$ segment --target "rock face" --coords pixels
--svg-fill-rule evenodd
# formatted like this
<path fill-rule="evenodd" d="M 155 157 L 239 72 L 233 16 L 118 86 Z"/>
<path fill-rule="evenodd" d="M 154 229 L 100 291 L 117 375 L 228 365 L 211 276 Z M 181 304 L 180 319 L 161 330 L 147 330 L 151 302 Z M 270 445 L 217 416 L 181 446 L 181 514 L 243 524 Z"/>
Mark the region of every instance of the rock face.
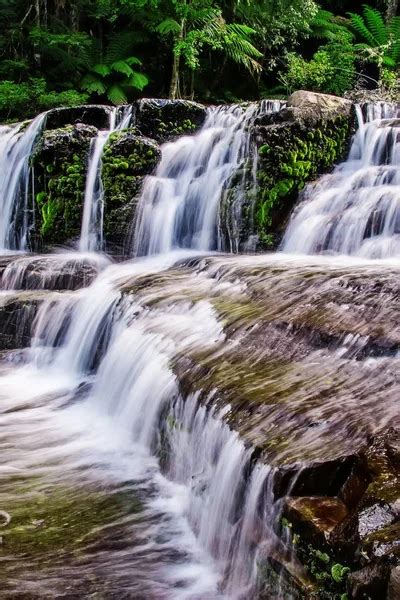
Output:
<path fill-rule="evenodd" d="M 205 106 L 195 102 L 184 100 L 174 100 L 176 101 L 153 99 L 142 99 L 138 104 L 136 116 L 136 124 L 142 134 L 154 139 L 159 143 L 163 143 L 185 134 L 193 133 L 200 128 L 206 118 L 207 111 Z"/>
<path fill-rule="evenodd" d="M 154 170 L 161 156 L 160 148 L 154 140 L 137 135 L 137 130 L 133 129 L 122 132 L 116 132 L 112 134 L 104 152 L 102 174 L 105 196 L 104 233 L 108 248 L 123 252 L 125 241 L 129 235 L 134 219 L 135 210 L 144 177 Z"/>

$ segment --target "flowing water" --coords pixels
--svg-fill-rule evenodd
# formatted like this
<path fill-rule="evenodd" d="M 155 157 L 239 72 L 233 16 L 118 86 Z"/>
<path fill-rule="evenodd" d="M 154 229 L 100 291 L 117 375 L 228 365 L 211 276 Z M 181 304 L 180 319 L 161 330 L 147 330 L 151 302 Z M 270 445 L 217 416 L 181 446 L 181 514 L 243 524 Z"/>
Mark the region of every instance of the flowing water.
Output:
<path fill-rule="evenodd" d="M 383 258 L 400 255 L 400 131 L 399 108 L 390 105 L 378 104 L 367 106 L 365 113 L 358 107 L 358 129 L 347 161 L 337 167 L 333 174 L 327 176 L 315 185 L 308 189 L 304 203 L 299 207 L 290 223 L 283 242 L 283 250 L 287 252 L 296 252 L 306 254 L 315 254 L 324 252 L 355 255 L 370 258 Z"/>
<path fill-rule="evenodd" d="M 11 522 L 0 529 L 3 537 L 1 587 L 6 597 L 127 598 L 143 599 L 238 600 L 280 597 L 281 581 L 270 589 L 269 564 L 278 564 L 307 590 L 309 583 L 301 567 L 278 535 L 280 504 L 275 495 L 274 481 L 281 464 L 295 465 L 350 455 L 370 434 L 398 423 L 400 324 L 398 319 L 399 267 L 397 259 L 374 261 L 351 257 L 241 256 L 209 254 L 220 247 L 218 228 L 220 200 L 231 177 L 251 150 L 247 128 L 259 109 L 253 105 L 246 110 L 236 107 L 212 109 L 200 133 L 164 145 L 158 171 L 146 181 L 140 200 L 135 239 L 135 260 L 117 264 L 95 253 L 7 257 L 1 264 L 0 310 L 13 325 L 15 306 L 34 311 L 27 348 L 5 352 L 0 361 L 0 509 L 10 514 Z M 371 147 L 368 135 L 375 139 L 375 161 L 383 161 L 380 138 L 396 128 L 390 112 L 375 114 L 361 121 L 347 166 L 340 166 L 330 181 L 340 180 L 339 190 L 356 173 Z M 387 135 L 385 170 L 393 167 L 394 132 Z M 91 158 L 92 182 L 101 175 L 101 151 Z M 304 204 L 292 220 L 285 244 L 291 239 Z M 371 176 L 369 188 L 382 186 Z M 268 104 L 261 111 L 278 109 Z"/>
<path fill-rule="evenodd" d="M 128 128 L 132 117 L 132 107 L 128 106 L 122 111 L 116 108 L 112 109 L 110 116 L 109 130 L 99 130 L 97 135 L 92 142 L 86 179 L 81 232 L 79 243 L 79 248 L 80 252 L 97 251 L 103 250 L 103 224 L 104 202 L 104 192 L 101 175 L 102 169 L 102 155 L 105 147 L 111 135 L 115 131 L 120 131 Z"/>
<path fill-rule="evenodd" d="M 28 211 L 33 215 L 33 180 L 30 160 L 35 141 L 43 128 L 46 117 L 45 113 L 35 118 L 32 122 L 26 125 L 4 126 L 0 126 L 0 163 L 2 167 L 0 171 L 0 251 L 4 253 L 8 250 L 25 250 L 27 246 L 27 239 L 28 227 L 32 220 L 28 218 Z"/>
<path fill-rule="evenodd" d="M 221 200 L 232 176 L 248 157 L 250 146 L 249 126 L 258 114 L 277 112 L 283 103 L 270 101 L 252 105 L 245 109 L 241 106 L 223 106 L 209 109 L 208 116 L 203 127 L 199 133 L 193 136 L 185 136 L 174 142 L 165 144 L 162 149 L 162 158 L 154 176 L 147 177 L 138 208 L 134 240 L 134 251 L 136 256 L 165 253 L 177 248 L 188 248 L 205 251 L 222 249 L 222 242 L 218 223 Z"/>

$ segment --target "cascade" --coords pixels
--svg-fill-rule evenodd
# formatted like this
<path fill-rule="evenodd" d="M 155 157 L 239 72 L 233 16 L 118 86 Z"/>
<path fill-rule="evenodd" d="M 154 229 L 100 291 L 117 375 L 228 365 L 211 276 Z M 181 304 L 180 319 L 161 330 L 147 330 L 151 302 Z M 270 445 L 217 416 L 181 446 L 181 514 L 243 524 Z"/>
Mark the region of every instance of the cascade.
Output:
<path fill-rule="evenodd" d="M 2 167 L 0 173 L 0 251 L 15 250 L 25 250 L 27 246 L 27 235 L 31 221 L 28 217 L 28 212 L 33 213 L 33 201 L 29 200 L 34 196 L 33 185 L 33 178 L 31 174 L 30 160 L 35 141 L 44 125 L 46 115 L 45 113 L 38 116 L 24 128 L 24 125 L 18 124 L 14 126 L 0 126 L 0 163 Z"/>
<path fill-rule="evenodd" d="M 333 461 L 337 447 L 346 452 L 375 426 L 396 422 L 395 402 L 383 409 L 384 392 L 395 398 L 400 388 L 393 373 L 399 344 L 392 326 L 397 289 L 395 269 L 380 277 L 387 310 L 370 334 L 361 316 L 362 306 L 353 302 L 353 278 L 360 277 L 368 318 L 377 312 L 372 289 L 378 276 L 369 265 L 343 275 L 347 263 L 287 256 L 204 256 L 223 247 L 219 227 L 221 198 L 235 172 L 250 155 L 254 182 L 257 165 L 248 130 L 255 116 L 279 110 L 281 103 L 210 108 L 202 130 L 164 145 L 157 173 L 147 178 L 138 204 L 133 259 L 118 265 L 93 252 L 102 248 L 102 215 L 101 156 L 111 133 L 128 125 L 132 114 L 113 111 L 108 131 L 101 131 L 92 143 L 79 252 L 19 257 L 1 266 L 0 301 L 22 293 L 27 303 L 38 291 L 30 347 L 12 354 L 9 363 L 0 362 L 1 397 L 0 472 L 11 475 L 11 485 L 1 497 L 18 511 L 25 501 L 32 511 L 26 531 L 32 536 L 54 530 L 52 518 L 36 519 L 37 506 L 52 504 L 54 490 L 65 500 L 76 499 L 79 516 L 91 526 L 75 533 L 76 514 L 69 514 L 68 502 L 55 507 L 68 527 L 68 537 L 78 540 L 79 552 L 62 552 L 46 564 L 42 553 L 21 561 L 20 572 L 13 571 L 6 592 L 35 593 L 40 597 L 64 594 L 67 578 L 72 596 L 85 597 L 99 593 L 170 600 L 247 600 L 260 597 L 260 571 L 271 559 L 299 581 L 301 571 L 277 532 L 281 507 L 273 490 L 276 463 L 264 464 L 270 456 L 292 465 L 298 456 Z M 373 257 L 397 254 L 398 151 L 396 111 L 387 104 L 358 109 L 359 127 L 347 162 L 309 191 L 290 222 L 283 245 L 285 252 L 338 252 Z M 231 251 L 239 251 L 234 225 L 241 217 L 241 186 L 233 209 Z M 3 135 L 8 157 L 24 137 L 7 127 Z M 86 507 L 90 494 L 105 498 L 105 505 Z M 344 243 L 348 226 L 355 250 Z M 263 587 L 263 597 L 291 597 L 274 591 L 269 596 Z M 194 378 L 188 390 L 184 378 Z M 375 395 L 379 402 L 371 418 Z M 18 482 L 28 480 L 27 492 Z M 360 409 L 353 398 L 358 393 Z"/>
<path fill-rule="evenodd" d="M 312 254 L 331 253 L 355 255 L 367 258 L 386 258 L 400 255 L 400 131 L 399 110 L 396 106 L 384 104 L 368 105 L 364 111 L 357 106 L 358 129 L 353 141 L 348 160 L 336 168 L 334 172 L 308 188 L 305 193 L 305 198 L 294 213 L 285 235 L 281 249 L 286 252 Z"/>
<path fill-rule="evenodd" d="M 189 248 L 203 251 L 222 250 L 222 242 L 218 226 L 220 203 L 224 189 L 228 186 L 230 178 L 239 168 L 248 155 L 250 142 L 249 127 L 253 119 L 260 114 L 276 112 L 281 109 L 282 103 L 277 101 L 264 101 L 260 105 L 252 104 L 247 108 L 238 105 L 215 107 L 209 109 L 208 116 L 200 132 L 193 136 L 185 136 L 164 145 L 162 149 L 162 158 L 155 174 L 147 178 L 138 206 L 134 240 L 134 255 L 139 256 L 168 252 L 177 248 Z"/>
<path fill-rule="evenodd" d="M 103 222 L 104 200 L 104 191 L 101 177 L 102 165 L 101 160 L 104 149 L 111 135 L 115 131 L 119 131 L 125 129 L 129 126 L 132 115 L 132 106 L 127 106 L 121 112 L 117 108 L 113 108 L 110 114 L 109 130 L 99 130 L 97 135 L 92 141 L 87 172 L 85 189 L 81 233 L 79 243 L 79 250 L 82 252 L 102 250 L 103 245 Z"/>

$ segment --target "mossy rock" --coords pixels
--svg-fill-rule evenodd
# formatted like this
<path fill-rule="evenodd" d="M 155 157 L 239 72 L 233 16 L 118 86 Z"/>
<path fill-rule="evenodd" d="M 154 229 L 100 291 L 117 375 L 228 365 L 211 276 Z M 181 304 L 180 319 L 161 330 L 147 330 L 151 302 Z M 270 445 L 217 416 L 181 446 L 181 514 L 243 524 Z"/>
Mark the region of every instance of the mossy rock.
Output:
<path fill-rule="evenodd" d="M 138 135 L 137 128 L 111 134 L 109 141 L 105 148 L 102 163 L 102 178 L 104 189 L 105 208 L 104 213 L 104 235 L 109 247 L 118 247 L 119 251 L 123 251 L 123 246 L 133 221 L 137 203 L 145 176 L 151 174 L 157 166 L 161 156 L 160 148 L 153 140 Z"/>
<path fill-rule="evenodd" d="M 144 135 L 154 139 L 161 143 L 170 141 L 182 135 L 194 133 L 202 126 L 206 118 L 207 112 L 206 107 L 198 103 L 186 100 L 141 99 L 138 104 L 138 108 L 136 116 L 136 125 Z"/>
<path fill-rule="evenodd" d="M 308 118 L 300 108 L 301 115 L 296 115 L 286 109 L 270 117 L 273 123 L 265 125 L 255 125 L 251 132 L 252 141 L 251 146 L 253 154 L 244 166 L 244 172 L 239 180 L 233 179 L 222 203 L 222 235 L 226 247 L 234 232 L 229 219 L 234 204 L 240 197 L 241 213 L 239 229 L 235 236 L 239 239 L 238 250 L 243 250 L 250 236 L 257 236 L 259 250 L 271 250 L 278 246 L 286 225 L 288 217 L 296 203 L 301 192 L 307 183 L 317 179 L 320 175 L 329 171 L 346 156 L 352 131 L 352 120 L 349 115 L 336 112 L 326 112 L 319 119 L 315 116 Z M 256 186 L 254 184 L 253 159 L 257 163 Z"/>
<path fill-rule="evenodd" d="M 36 228 L 35 235 L 38 241 L 30 244 L 35 250 L 39 245 L 60 244 L 67 242 L 79 236 L 81 225 L 87 165 L 91 142 L 98 132 L 94 126 L 78 124 L 68 125 L 60 129 L 46 130 L 39 141 L 31 160 L 35 170 L 35 218 Z"/>

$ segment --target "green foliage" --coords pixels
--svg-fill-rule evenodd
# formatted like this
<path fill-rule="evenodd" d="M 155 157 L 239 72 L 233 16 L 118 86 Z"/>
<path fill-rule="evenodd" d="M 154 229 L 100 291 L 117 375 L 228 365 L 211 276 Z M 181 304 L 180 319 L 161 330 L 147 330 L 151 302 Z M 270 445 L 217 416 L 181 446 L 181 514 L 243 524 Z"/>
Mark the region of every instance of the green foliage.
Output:
<path fill-rule="evenodd" d="M 263 95 L 283 81 L 286 90 L 303 87 L 340 94 L 352 88 L 355 80 L 354 58 L 377 62 L 380 68 L 382 84 L 395 92 L 398 83 L 388 74 L 400 67 L 400 17 L 384 18 L 378 10 L 382 2 L 353 12 L 348 20 L 343 16 L 351 5 L 349 0 L 338 2 L 303 0 L 83 0 L 71 2 L 42 0 L 30 3 L 25 0 L 0 0 L 0 118 L 7 119 L 31 116 L 39 110 L 59 105 L 72 105 L 82 101 L 125 103 L 141 95 L 147 88 L 151 96 L 176 96 L 235 101 L 254 98 L 262 91 Z M 36 82 L 44 82 L 44 89 L 37 91 Z M 358 38 L 354 47 L 349 30 Z M 338 8 L 340 16 L 329 12 Z"/>
<path fill-rule="evenodd" d="M 17 83 L 7 80 L 0 82 L 0 116 L 6 120 L 12 116 L 22 118 L 29 115 L 28 107 L 32 107 L 32 113 L 38 112 L 62 105 L 65 106 L 75 106 L 87 102 L 88 96 L 75 90 L 69 90 L 61 92 L 47 91 L 46 87 L 46 83 L 44 79 L 31 79 L 23 83 Z"/>
<path fill-rule="evenodd" d="M 320 92 L 341 95 L 352 89 L 356 77 L 355 60 L 355 54 L 350 34 L 342 29 L 335 37 L 331 39 L 315 53 L 311 60 L 307 60 L 294 53 L 288 53 L 287 58 L 287 71 L 281 73 L 281 80 L 289 92 L 297 89 L 307 89 Z"/>
<path fill-rule="evenodd" d="M 358 37 L 362 41 L 354 46 L 362 59 L 376 62 L 381 68 L 398 69 L 400 66 L 400 16 L 395 16 L 385 22 L 383 14 L 378 10 L 364 4 L 362 15 L 350 13 L 351 23 L 353 29 Z"/>

